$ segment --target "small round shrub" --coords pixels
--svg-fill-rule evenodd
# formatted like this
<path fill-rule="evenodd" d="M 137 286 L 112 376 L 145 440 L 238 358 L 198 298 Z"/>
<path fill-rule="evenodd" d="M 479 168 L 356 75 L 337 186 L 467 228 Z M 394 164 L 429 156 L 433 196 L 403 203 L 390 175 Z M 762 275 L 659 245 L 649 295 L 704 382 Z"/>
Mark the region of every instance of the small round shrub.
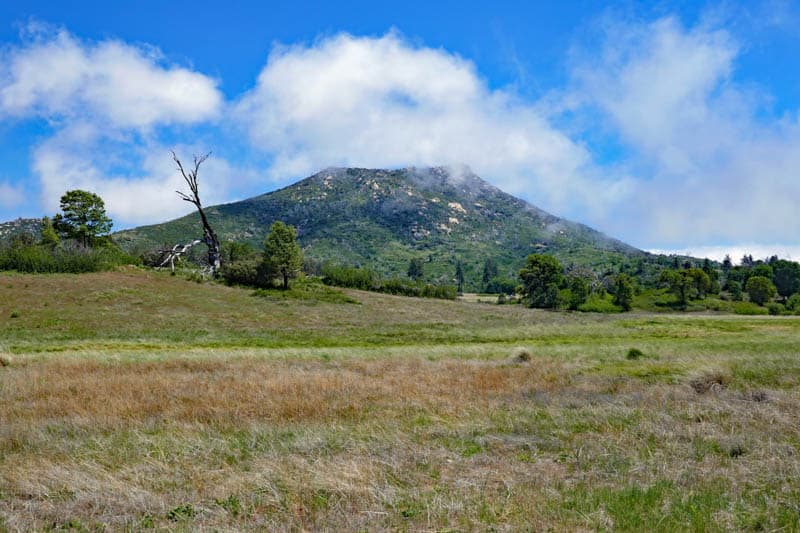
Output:
<path fill-rule="evenodd" d="M 634 360 L 639 359 L 645 356 L 644 352 L 643 352 L 637 348 L 630 348 L 627 353 L 626 358 L 630 360 Z"/>
<path fill-rule="evenodd" d="M 531 355 L 528 349 L 523 347 L 517 347 L 512 351 L 511 358 L 511 363 L 525 363 L 531 361 Z"/>
<path fill-rule="evenodd" d="M 770 315 L 781 315 L 785 309 L 783 305 L 779 303 L 775 302 L 767 304 L 767 308 Z"/>

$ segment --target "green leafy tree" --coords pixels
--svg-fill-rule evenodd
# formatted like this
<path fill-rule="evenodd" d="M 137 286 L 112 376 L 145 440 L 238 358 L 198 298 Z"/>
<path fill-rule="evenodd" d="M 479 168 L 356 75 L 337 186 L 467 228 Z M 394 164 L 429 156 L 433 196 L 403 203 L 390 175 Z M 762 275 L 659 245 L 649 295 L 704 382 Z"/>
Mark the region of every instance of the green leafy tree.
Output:
<path fill-rule="evenodd" d="M 72 190 L 67 192 L 61 197 L 60 206 L 62 213 L 55 215 L 53 223 L 56 230 L 68 238 L 75 239 L 85 247 L 92 246 L 99 242 L 100 238 L 108 234 L 113 224 L 111 219 L 106 215 L 104 202 L 99 196 L 91 192 L 80 190 Z"/>
<path fill-rule="evenodd" d="M 296 232 L 295 228 L 280 221 L 276 221 L 271 226 L 264 245 L 264 265 L 271 277 L 281 277 L 283 289 L 289 289 L 289 279 L 297 277 L 301 269 L 303 260 L 302 252 L 296 238 Z"/>
<path fill-rule="evenodd" d="M 703 298 L 712 287 L 712 282 L 708 275 L 701 268 L 687 268 L 689 269 L 671 270 L 663 270 L 659 279 L 661 283 L 665 283 L 673 294 L 678 298 L 678 302 L 681 306 L 685 306 L 690 299 Z"/>
<path fill-rule="evenodd" d="M 456 268 L 455 277 L 457 285 L 457 293 L 463 293 L 464 283 L 464 275 L 462 263 L 459 259 L 456 263 Z"/>
<path fill-rule="evenodd" d="M 768 277 L 761 276 L 751 276 L 744 287 L 749 296 L 751 302 L 753 302 L 760 306 L 762 306 L 773 298 L 777 293 L 775 286 Z"/>
<path fill-rule="evenodd" d="M 726 276 L 727 276 L 728 272 L 733 268 L 732 260 L 728 254 L 726 254 L 722 263 L 722 269 Z"/>
<path fill-rule="evenodd" d="M 498 266 L 496 261 L 491 258 L 487 258 L 484 262 L 484 266 L 483 271 L 482 280 L 484 288 L 490 283 L 490 281 L 498 276 Z"/>
<path fill-rule="evenodd" d="M 527 257 L 525 265 L 518 274 L 523 286 L 523 297 L 528 306 L 540 308 L 557 308 L 559 301 L 559 287 L 563 279 L 561 265 L 555 257 L 543 254 L 532 254 Z"/>
<path fill-rule="evenodd" d="M 484 292 L 492 294 L 513 294 L 517 288 L 517 281 L 511 278 L 495 277 L 490 280 L 484 287 Z"/>
<path fill-rule="evenodd" d="M 742 301 L 743 298 L 742 283 L 736 280 L 730 280 L 727 285 L 732 299 L 734 301 Z"/>
<path fill-rule="evenodd" d="M 786 301 L 787 298 L 800 290 L 800 264 L 791 261 L 783 260 L 777 260 L 772 264 L 773 276 L 772 280 L 776 287 L 778 294 Z"/>
<path fill-rule="evenodd" d="M 41 237 L 40 238 L 40 244 L 45 247 L 53 250 L 60 246 L 60 238 L 50 218 L 45 216 L 42 220 L 40 230 Z"/>
<path fill-rule="evenodd" d="M 625 311 L 629 311 L 631 308 L 635 290 L 634 280 L 627 274 L 622 273 L 615 276 L 613 283 L 613 303 L 621 308 Z"/>
<path fill-rule="evenodd" d="M 409 266 L 407 272 L 408 277 L 416 281 L 421 280 L 424 276 L 424 271 L 423 260 L 420 258 L 412 258 L 409 263 Z"/>
<path fill-rule="evenodd" d="M 765 277 L 771 280 L 773 276 L 773 269 L 771 265 L 767 264 L 759 263 L 752 267 L 749 272 L 748 278 L 754 276 L 758 276 Z"/>
<path fill-rule="evenodd" d="M 251 259 L 257 256 L 257 250 L 251 245 L 245 242 L 227 241 L 222 244 L 221 249 L 221 253 L 222 257 L 225 262 L 236 262 Z"/>
<path fill-rule="evenodd" d="M 567 280 L 568 292 L 567 301 L 566 301 L 568 309 L 573 310 L 577 310 L 579 306 L 587 301 L 590 291 L 590 287 L 589 283 L 585 278 L 578 276 L 572 276 Z"/>
<path fill-rule="evenodd" d="M 789 297 L 785 305 L 786 309 L 790 311 L 796 312 L 800 312 L 800 293 L 796 293 Z"/>

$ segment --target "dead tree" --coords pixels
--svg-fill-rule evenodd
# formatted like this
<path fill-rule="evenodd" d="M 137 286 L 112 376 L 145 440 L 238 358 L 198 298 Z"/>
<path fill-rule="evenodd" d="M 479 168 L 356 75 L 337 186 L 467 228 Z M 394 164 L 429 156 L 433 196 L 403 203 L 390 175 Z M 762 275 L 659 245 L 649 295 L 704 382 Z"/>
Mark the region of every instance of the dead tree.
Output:
<path fill-rule="evenodd" d="M 159 268 L 169 264 L 171 272 L 175 273 L 175 261 L 180 259 L 183 255 L 187 253 L 191 247 L 202 242 L 201 240 L 193 240 L 192 242 L 185 244 L 177 244 L 170 249 L 165 250 L 161 250 L 162 257 L 165 258 L 158 264 Z"/>
<path fill-rule="evenodd" d="M 203 227 L 204 235 L 202 241 L 208 248 L 208 263 L 211 270 L 212 276 L 217 277 L 221 263 L 221 254 L 219 241 L 217 236 L 212 228 L 202 207 L 198 189 L 198 172 L 202 163 L 209 157 L 210 153 L 200 156 L 195 155 L 193 159 L 194 166 L 188 172 L 184 170 L 182 163 L 173 150 L 172 155 L 177 167 L 188 186 L 190 190 L 190 195 L 180 191 L 176 191 L 182 200 L 192 203 L 197 209 L 199 213 Z"/>

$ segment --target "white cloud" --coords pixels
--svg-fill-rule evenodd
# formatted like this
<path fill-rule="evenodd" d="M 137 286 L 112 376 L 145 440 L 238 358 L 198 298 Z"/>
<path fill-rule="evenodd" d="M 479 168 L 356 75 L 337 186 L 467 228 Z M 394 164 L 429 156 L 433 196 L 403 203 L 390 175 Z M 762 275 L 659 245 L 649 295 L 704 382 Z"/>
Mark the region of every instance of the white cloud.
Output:
<path fill-rule="evenodd" d="M 9 209 L 12 208 L 17 207 L 23 203 L 24 199 L 24 190 L 19 186 L 6 181 L 0 181 L 0 207 Z"/>
<path fill-rule="evenodd" d="M 65 31 L 32 24 L 21 45 L 5 49 L 0 57 L 0 117 L 23 119 L 39 117 L 50 121 L 53 132 L 32 151 L 32 170 L 41 183 L 42 207 L 49 212 L 57 211 L 60 196 L 67 190 L 78 188 L 91 190 L 104 198 L 108 211 L 119 225 L 156 222 L 190 211 L 190 207 L 177 198 L 175 191 L 181 184 L 168 150 L 161 142 L 161 131 L 182 124 L 196 125 L 217 119 L 225 102 L 213 79 L 183 67 L 167 64 L 157 49 L 133 46 L 113 39 L 94 43 L 81 41 Z M 234 171 L 225 161 L 215 157 L 204 166 L 201 194 L 205 202 L 223 201 L 229 193 L 227 183 Z"/>
<path fill-rule="evenodd" d="M 696 246 L 678 249 L 651 249 L 650 252 L 670 255 L 671 254 L 713 259 L 721 262 L 727 254 L 734 264 L 738 264 L 744 255 L 752 255 L 754 259 L 767 259 L 775 255 L 782 259 L 800 260 L 800 245 L 784 244 L 744 243 L 727 245 Z"/>
<path fill-rule="evenodd" d="M 180 125 L 211 126 L 210 137 L 220 139 L 219 120 L 244 130 L 251 144 L 270 161 L 266 177 L 274 182 L 303 177 L 329 165 L 387 167 L 466 164 L 488 180 L 555 213 L 588 222 L 634 244 L 678 248 L 717 242 L 794 242 L 800 222 L 796 202 L 800 195 L 800 123 L 797 114 L 772 118 L 766 105 L 770 96 L 737 80 L 737 62 L 746 47 L 729 32 L 703 24 L 688 29 L 673 17 L 645 23 L 607 23 L 600 44 L 575 61 L 573 83 L 538 102 L 521 101 L 512 90 L 490 88 L 470 62 L 443 50 L 415 46 L 394 33 L 375 38 L 339 35 L 308 45 L 275 48 L 253 88 L 227 107 L 214 79 L 190 69 L 167 63 L 157 50 L 116 41 L 84 42 L 63 31 L 33 31 L 33 37 L 0 52 L 0 119 L 41 117 L 49 121 L 54 132 L 33 152 L 33 170 L 42 182 L 42 198 L 50 211 L 67 188 L 88 188 L 104 196 L 113 216 L 123 224 L 157 222 L 190 210 L 173 195 L 180 182 L 169 158 L 167 139 Z M 203 197 L 206 204 L 229 200 L 244 180 L 250 188 L 258 176 L 214 156 L 203 169 L 208 181 Z M 610 158 L 602 152 L 605 134 L 623 148 Z M 182 153 L 202 151 L 196 132 L 190 134 Z M 599 117 L 602 134 L 584 129 L 586 121 Z M 0 194 L 15 199 L 17 192 L 0 188 Z"/>
<path fill-rule="evenodd" d="M 704 26 L 685 28 L 673 17 L 651 23 L 630 25 L 610 24 L 606 29 L 606 41 L 599 54 L 589 53 L 575 69 L 577 95 L 586 103 L 601 110 L 622 143 L 630 149 L 627 161 L 641 177 L 634 186 L 635 203 L 621 204 L 615 214 L 619 235 L 641 242 L 659 243 L 675 247 L 722 241 L 794 242 L 800 222 L 800 211 L 795 208 L 800 189 L 796 168 L 800 168 L 800 128 L 796 116 L 770 118 L 763 105 L 769 99 L 752 86 L 737 82 L 734 71 L 742 48 L 728 32 Z"/>
<path fill-rule="evenodd" d="M 257 86 L 238 102 L 234 118 L 244 125 L 253 145 L 274 157 L 271 174 L 279 179 L 306 175 L 326 166 L 384 167 L 468 164 L 473 170 L 507 190 L 525 195 L 555 210 L 575 205 L 600 205 L 606 196 L 624 191 L 626 182 L 615 179 L 605 180 L 592 173 L 591 159 L 586 149 L 552 126 L 544 109 L 517 100 L 512 93 L 489 89 L 470 62 L 444 51 L 413 46 L 392 32 L 380 38 L 353 37 L 344 33 L 309 46 L 276 48 L 259 76 Z"/>
<path fill-rule="evenodd" d="M 180 200 L 175 191 L 187 188 L 173 161 L 169 148 L 155 142 L 141 142 L 129 137 L 122 136 L 112 141 L 105 137 L 92 135 L 92 127 L 84 124 L 77 128 L 77 134 L 69 128 L 41 144 L 33 154 L 33 170 L 40 176 L 42 185 L 42 205 L 51 213 L 58 209 L 60 196 L 67 190 L 76 189 L 90 190 L 100 195 L 118 226 L 159 222 L 191 212 L 194 207 Z M 200 196 L 206 206 L 229 200 L 232 186 L 252 178 L 252 171 L 237 168 L 220 157 L 210 157 L 200 169 Z M 175 149 L 186 166 L 191 160 L 191 154 L 202 154 L 200 147 L 182 145 Z"/>
<path fill-rule="evenodd" d="M 65 31 L 38 31 L 21 46 L 6 50 L 0 62 L 0 113 L 13 117 L 39 116 L 49 119 L 93 118 L 117 128 L 146 128 L 161 124 L 201 122 L 215 117 L 220 111 L 222 97 L 214 80 L 185 68 L 164 64 L 160 55 L 155 49 L 135 47 L 119 41 L 111 40 L 94 43 L 83 43 Z"/>

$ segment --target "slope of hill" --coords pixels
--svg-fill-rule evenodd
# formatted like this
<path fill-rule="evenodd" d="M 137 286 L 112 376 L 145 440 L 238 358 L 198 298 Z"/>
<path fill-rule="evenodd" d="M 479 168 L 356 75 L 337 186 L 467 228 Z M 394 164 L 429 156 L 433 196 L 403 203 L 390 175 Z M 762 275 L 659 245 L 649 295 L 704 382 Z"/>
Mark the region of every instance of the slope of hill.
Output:
<path fill-rule="evenodd" d="M 556 217 L 502 191 L 468 171 L 458 173 L 440 167 L 420 169 L 380 170 L 348 168 L 327 169 L 286 188 L 242 201 L 208 208 L 208 216 L 222 240 L 247 241 L 259 248 L 270 224 L 277 219 L 295 226 L 307 257 L 320 261 L 330 260 L 342 264 L 370 267 L 384 274 L 403 274 L 412 257 L 424 258 L 426 278 L 439 281 L 453 280 L 456 260 L 462 261 L 468 286 L 477 288 L 485 260 L 492 257 L 498 264 L 500 274 L 513 277 L 527 254 L 534 252 L 552 253 L 564 262 L 600 270 L 634 257 L 644 257 L 648 254 L 583 225 Z M 115 235 L 115 240 L 128 250 L 137 251 L 188 240 L 200 234 L 199 218 L 193 214 L 170 222 L 122 231 Z"/>
<path fill-rule="evenodd" d="M 19 235 L 27 234 L 34 238 L 38 239 L 40 234 L 41 219 L 23 218 L 19 218 L 15 220 L 0 223 L 0 243 L 7 242 Z"/>

